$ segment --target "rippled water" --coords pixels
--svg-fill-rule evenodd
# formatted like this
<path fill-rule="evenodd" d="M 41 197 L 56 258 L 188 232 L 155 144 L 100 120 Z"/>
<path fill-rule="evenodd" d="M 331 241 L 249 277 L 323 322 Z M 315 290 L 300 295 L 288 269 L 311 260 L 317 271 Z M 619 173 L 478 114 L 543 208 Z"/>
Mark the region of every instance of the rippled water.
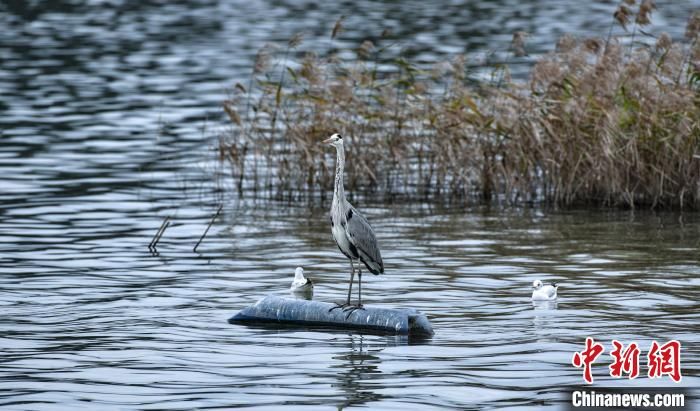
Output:
<path fill-rule="evenodd" d="M 286 295 L 296 265 L 302 265 L 317 284 L 315 299 L 339 301 L 346 291 L 347 264 L 330 238 L 326 204 L 307 206 L 234 199 L 227 181 L 221 188 L 211 177 L 214 167 L 208 147 L 224 124 L 219 105 L 228 87 L 246 77 L 254 51 L 266 41 L 287 39 L 294 32 L 305 29 L 308 45 L 326 47 L 328 32 L 339 13 L 348 15 L 346 38 L 349 44 L 369 30 L 389 27 L 396 37 L 414 45 L 410 53 L 427 62 L 458 51 L 482 52 L 506 42 L 515 28 L 532 32 L 532 51 L 543 51 L 552 44 L 552 36 L 566 28 L 581 34 L 607 28 L 610 4 L 586 6 L 584 2 L 473 2 L 433 7 L 420 2 L 394 3 L 351 2 L 337 6 L 278 2 L 87 2 L 7 2 L 0 5 L 0 23 L 4 29 L 0 44 L 0 308 L 0 405 L 9 409 L 182 409 L 245 406 L 294 408 L 364 406 L 376 408 L 511 408 L 561 405 L 564 387 L 581 383 L 581 372 L 568 364 L 589 334 L 610 347 L 610 339 L 639 343 L 645 353 L 652 339 L 683 342 L 683 387 L 699 387 L 700 216 L 693 214 L 515 210 L 506 211 L 425 204 L 376 204 L 360 199 L 355 202 L 375 226 L 386 264 L 385 276 L 365 276 L 364 295 L 366 304 L 418 308 L 430 317 L 437 334 L 426 342 L 376 335 L 296 329 L 261 329 L 228 325 L 227 317 L 266 294 Z M 656 23 L 678 36 L 693 2 L 674 5 L 660 0 Z M 535 277 L 562 283 L 557 305 L 532 306 L 529 286 Z M 221 197 L 227 205 L 196 254 L 192 249 Z M 155 254 L 146 247 L 166 215 L 173 218 Z M 607 358 L 594 368 L 597 386 L 625 384 L 606 377 Z M 628 385 L 659 386 L 643 377 Z"/>

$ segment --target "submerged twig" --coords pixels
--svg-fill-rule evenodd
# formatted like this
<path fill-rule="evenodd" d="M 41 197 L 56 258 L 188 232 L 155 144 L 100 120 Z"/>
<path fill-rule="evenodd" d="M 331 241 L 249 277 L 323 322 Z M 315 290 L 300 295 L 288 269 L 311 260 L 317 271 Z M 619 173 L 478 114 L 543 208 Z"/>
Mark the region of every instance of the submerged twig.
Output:
<path fill-rule="evenodd" d="M 164 234 L 164 233 L 171 224 L 171 221 L 168 220 L 165 226 L 158 237 L 153 245 L 153 249 L 156 249 L 156 247 L 159 242 Z"/>
<path fill-rule="evenodd" d="M 201 243 L 207 234 L 210 228 L 213 224 L 214 222 L 221 212 L 224 204 L 220 204 L 216 212 L 210 221 L 207 227 L 197 243 L 193 248 L 193 252 L 196 252 L 198 247 Z"/>
<path fill-rule="evenodd" d="M 151 241 L 148 246 L 149 250 L 154 251 L 152 250 L 156 249 L 157 244 L 162 236 L 163 232 L 167 229 L 170 223 L 170 216 L 166 216 L 159 228 L 153 237 Z"/>

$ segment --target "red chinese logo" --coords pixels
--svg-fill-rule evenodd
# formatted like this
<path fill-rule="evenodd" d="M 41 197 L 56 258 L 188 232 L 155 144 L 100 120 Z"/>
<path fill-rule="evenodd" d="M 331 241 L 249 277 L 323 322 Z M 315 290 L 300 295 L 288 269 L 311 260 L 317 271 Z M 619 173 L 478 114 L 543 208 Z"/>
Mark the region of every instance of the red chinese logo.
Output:
<path fill-rule="evenodd" d="M 632 343 L 623 351 L 623 344 L 614 339 L 612 342 L 614 349 L 610 354 L 614 359 L 614 363 L 609 366 L 610 372 L 610 376 L 619 378 L 624 373 L 628 374 L 628 379 L 635 379 L 639 374 L 639 359 L 640 351 L 636 343 Z"/>
<path fill-rule="evenodd" d="M 604 348 L 602 344 L 594 342 L 593 338 L 587 336 L 586 341 L 586 349 L 583 351 L 574 353 L 572 360 L 572 364 L 577 368 L 584 367 L 584 378 L 587 383 L 591 384 L 593 381 L 591 367 L 592 364 L 596 359 L 604 350 Z"/>
<path fill-rule="evenodd" d="M 647 356 L 648 378 L 659 378 L 665 375 L 669 376 L 674 382 L 680 382 L 682 378 L 680 360 L 681 343 L 676 340 L 672 340 L 660 346 L 657 342 L 653 341 Z M 625 347 L 623 343 L 613 339 L 610 355 L 613 359 L 613 363 L 609 365 L 610 377 L 621 378 L 626 375 L 630 380 L 639 376 L 639 359 L 641 351 L 638 345 L 634 341 Z M 597 343 L 592 337 L 587 337 L 584 351 L 575 352 L 572 358 L 572 364 L 578 368 L 583 367 L 583 378 L 589 384 L 593 383 L 592 370 L 592 365 L 604 350 L 603 344 Z"/>
<path fill-rule="evenodd" d="M 667 374 L 676 382 L 680 382 L 682 377 L 680 371 L 680 351 L 681 343 L 675 340 L 672 340 L 661 346 L 655 341 L 653 341 L 649 352 L 647 356 L 648 360 L 648 378 L 657 378 Z"/>

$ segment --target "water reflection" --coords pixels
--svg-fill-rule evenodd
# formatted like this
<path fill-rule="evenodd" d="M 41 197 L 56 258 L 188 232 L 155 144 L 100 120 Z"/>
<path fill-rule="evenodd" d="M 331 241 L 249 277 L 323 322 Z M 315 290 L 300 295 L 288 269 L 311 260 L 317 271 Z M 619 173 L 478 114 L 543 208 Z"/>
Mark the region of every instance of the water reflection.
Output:
<path fill-rule="evenodd" d="M 532 301 L 532 304 L 534 313 L 532 321 L 534 328 L 535 334 L 537 338 L 537 342 L 542 344 L 559 342 L 555 330 L 557 329 L 559 318 L 558 313 L 554 312 L 557 310 L 557 301 Z"/>
<path fill-rule="evenodd" d="M 550 310 L 556 310 L 557 308 L 558 301 L 554 300 L 556 301 L 532 301 L 532 305 L 533 305 L 535 311 Z"/>
<path fill-rule="evenodd" d="M 381 349 L 367 347 L 364 343 L 362 335 L 350 335 L 345 346 L 346 352 L 332 358 L 339 361 L 340 365 L 334 364 L 332 370 L 337 374 L 337 382 L 332 386 L 341 390 L 345 399 L 336 407 L 340 409 L 381 400 L 383 396 L 374 392 L 381 380 L 379 367 L 382 362 L 377 354 L 381 353 Z"/>
<path fill-rule="evenodd" d="M 610 5 L 573 1 L 540 3 L 474 2 L 437 7 L 425 1 L 320 3 L 188 1 L 182 2 L 1 2 L 0 21 L 5 33 L 0 43 L 0 109 L 2 192 L 0 199 L 0 346 L 4 349 L 0 369 L 0 406 L 26 409 L 89 408 L 110 409 L 173 409 L 294 406 L 406 408 L 408 403 L 445 408 L 507 408 L 557 405 L 556 387 L 582 382 L 568 362 L 586 336 L 625 341 L 677 338 L 690 348 L 700 344 L 696 323 L 700 308 L 699 217 L 695 214 L 473 209 L 457 204 L 377 204 L 366 198 L 353 199 L 373 223 L 385 257 L 386 275 L 369 277 L 362 287 L 365 304 L 417 308 L 430 317 L 437 335 L 427 341 L 316 330 L 234 327 L 225 322 L 232 314 L 267 294 L 289 295 L 290 267 L 305 266 L 318 285 L 313 299 L 340 302 L 347 292 L 347 263 L 337 251 L 327 227 L 328 204 L 263 203 L 235 197 L 233 183 L 211 178 L 218 170 L 208 151 L 223 124 L 220 103 L 229 87 L 249 75 L 255 51 L 267 41 L 285 41 L 298 31 L 306 31 L 305 50 L 327 50 L 329 30 L 338 14 L 348 15 L 346 31 L 336 46 L 356 46 L 357 42 L 388 27 L 418 61 L 428 63 L 462 50 L 484 56 L 491 49 L 506 50 L 513 29 L 531 31 L 531 54 L 551 49 L 555 34 L 565 29 L 584 34 L 608 29 Z M 525 284 L 541 273 L 566 284 L 565 297 L 554 310 L 532 307 Z M 692 2 L 659 1 L 655 16 L 672 35 L 681 36 Z M 700 386 L 700 355 L 691 349 L 684 353 L 684 386 Z M 220 202 L 225 208 L 196 253 L 193 248 Z M 152 256 L 147 246 L 167 215 L 174 217 Z"/>

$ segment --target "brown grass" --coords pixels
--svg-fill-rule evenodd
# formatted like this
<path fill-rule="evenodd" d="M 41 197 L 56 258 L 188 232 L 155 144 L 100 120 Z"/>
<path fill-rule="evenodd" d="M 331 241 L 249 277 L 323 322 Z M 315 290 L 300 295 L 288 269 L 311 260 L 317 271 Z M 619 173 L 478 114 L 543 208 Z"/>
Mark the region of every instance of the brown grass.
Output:
<path fill-rule="evenodd" d="M 404 59 L 383 59 L 389 45 L 367 41 L 358 46 L 356 61 L 341 61 L 333 54 L 321 58 L 312 52 L 290 61 L 290 51 L 301 44 L 297 36 L 282 51 L 267 46 L 260 54 L 248 87 L 238 84 L 223 107 L 231 120 L 231 130 L 219 140 L 220 159 L 227 163 L 241 193 L 252 189 L 259 195 L 300 198 L 328 192 L 332 186 L 333 152 L 317 144 L 336 130 L 348 138 L 346 186 L 352 193 L 437 199 L 457 198 L 466 200 L 516 204 L 531 202 L 560 206 L 591 205 L 662 208 L 700 208 L 700 12 L 690 17 L 684 42 L 673 42 L 667 34 L 659 34 L 655 44 L 634 41 L 654 10 L 653 2 L 645 0 L 637 7 L 621 3 L 611 20 L 631 31 L 632 43 L 627 47 L 614 37 L 582 39 L 565 36 L 558 41 L 556 51 L 539 58 L 526 82 L 512 81 L 503 67 L 497 82 L 476 84 L 466 78 L 465 56 L 458 56 L 429 68 L 419 68 Z M 524 52 L 526 33 L 518 32 L 510 49 L 513 55 Z M 342 35 L 340 20 L 333 29 L 333 37 Z"/>

